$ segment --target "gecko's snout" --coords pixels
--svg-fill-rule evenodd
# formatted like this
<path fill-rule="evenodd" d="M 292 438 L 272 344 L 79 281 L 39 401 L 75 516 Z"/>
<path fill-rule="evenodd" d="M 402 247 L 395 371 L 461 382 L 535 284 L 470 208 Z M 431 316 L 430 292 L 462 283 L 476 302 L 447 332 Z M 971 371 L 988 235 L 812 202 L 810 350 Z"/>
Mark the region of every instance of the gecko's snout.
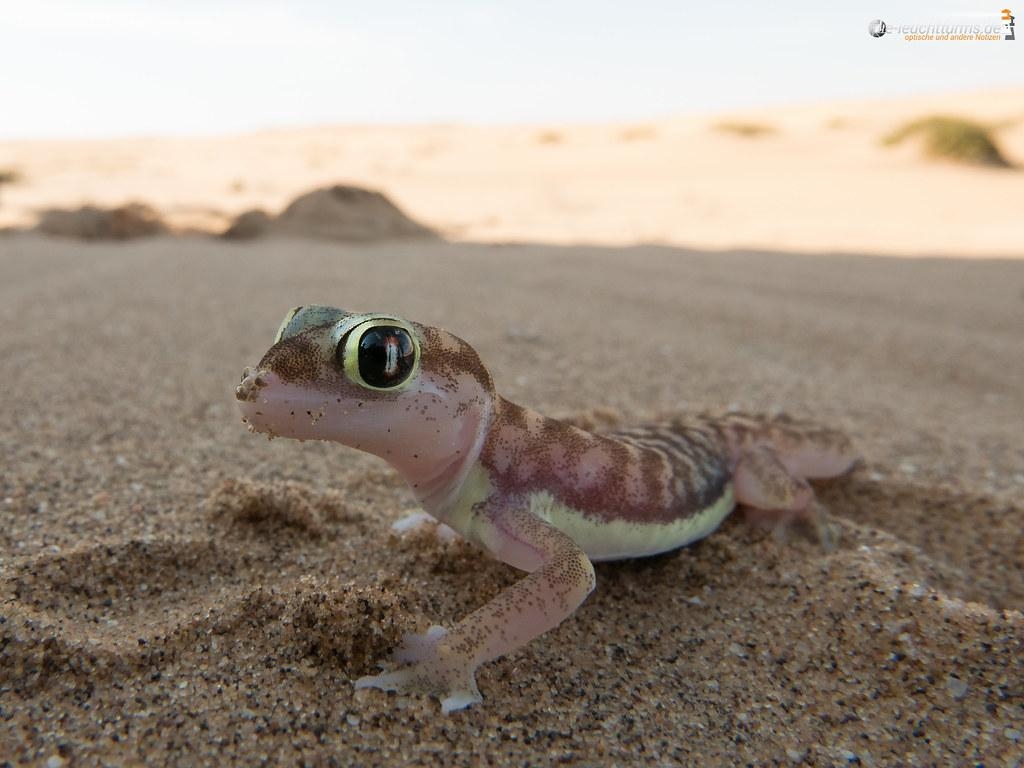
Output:
<path fill-rule="evenodd" d="M 236 386 L 235 395 L 237 400 L 243 402 L 251 402 L 255 400 L 259 392 L 267 383 L 265 375 L 263 371 L 246 367 L 243 372 L 240 383 Z"/>

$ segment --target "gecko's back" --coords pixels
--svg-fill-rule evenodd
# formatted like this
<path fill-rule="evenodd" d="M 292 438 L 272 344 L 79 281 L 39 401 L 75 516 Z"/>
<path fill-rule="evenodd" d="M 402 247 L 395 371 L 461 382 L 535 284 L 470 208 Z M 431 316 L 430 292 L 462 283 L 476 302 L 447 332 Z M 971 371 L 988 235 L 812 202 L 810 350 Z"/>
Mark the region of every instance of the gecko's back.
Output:
<path fill-rule="evenodd" d="M 832 476 L 847 471 L 854 458 L 849 442 L 839 433 L 785 417 L 762 418 L 733 413 L 718 416 L 697 415 L 651 424 L 592 433 L 499 399 L 495 423 L 481 453 L 481 463 L 495 486 L 505 494 L 519 494 L 534 514 L 571 536 L 593 560 L 604 560 L 646 556 L 678 548 L 711 534 L 737 503 L 737 478 L 741 493 L 757 500 L 767 495 L 781 509 L 810 496 L 804 478 Z"/>

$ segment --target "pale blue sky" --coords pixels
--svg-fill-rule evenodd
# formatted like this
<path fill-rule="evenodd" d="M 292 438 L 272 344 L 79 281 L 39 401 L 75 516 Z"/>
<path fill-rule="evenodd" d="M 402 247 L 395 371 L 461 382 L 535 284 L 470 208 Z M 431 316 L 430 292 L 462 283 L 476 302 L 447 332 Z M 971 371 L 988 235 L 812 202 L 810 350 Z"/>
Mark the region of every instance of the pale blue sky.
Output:
<path fill-rule="evenodd" d="M 642 3 L 516 0 L 502 3 L 464 0 L 360 2 L 313 0 L 274 3 L 261 0 L 0 0 L 0 138 L 218 133 L 278 126 L 344 122 L 528 122 L 638 119 L 774 103 L 888 96 L 1024 83 L 1024 4 L 1018 11 L 1018 41 L 1003 43 L 908 43 L 895 38 L 871 39 L 866 30 L 871 18 L 910 23 L 936 21 L 964 14 L 997 18 L 1000 5 L 968 0 L 917 0 L 856 3 L 731 2 L 696 4 L 675 0 Z"/>

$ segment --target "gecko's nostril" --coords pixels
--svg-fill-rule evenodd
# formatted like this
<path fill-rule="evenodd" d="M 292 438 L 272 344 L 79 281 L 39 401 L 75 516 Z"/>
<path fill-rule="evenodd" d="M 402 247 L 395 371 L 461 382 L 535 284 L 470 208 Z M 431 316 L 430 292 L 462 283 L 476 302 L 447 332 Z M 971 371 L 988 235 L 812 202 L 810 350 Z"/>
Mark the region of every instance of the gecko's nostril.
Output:
<path fill-rule="evenodd" d="M 235 391 L 236 399 L 245 402 L 256 400 L 255 399 L 259 390 L 269 384 L 263 371 L 252 369 L 246 366 L 241 381 L 236 387 Z"/>

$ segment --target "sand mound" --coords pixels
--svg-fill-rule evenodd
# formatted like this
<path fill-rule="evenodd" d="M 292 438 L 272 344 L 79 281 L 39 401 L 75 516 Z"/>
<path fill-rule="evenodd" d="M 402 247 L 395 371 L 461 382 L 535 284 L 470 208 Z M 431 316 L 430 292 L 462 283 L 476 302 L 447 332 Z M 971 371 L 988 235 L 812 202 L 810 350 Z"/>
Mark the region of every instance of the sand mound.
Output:
<path fill-rule="evenodd" d="M 0 580 L 10 606 L 0 627 L 0 657 L 7 685 L 21 695 L 33 695 L 65 686 L 91 686 L 119 679 L 160 680 L 170 664 L 180 660 L 191 668 L 209 664 L 207 654 L 220 646 L 233 658 L 251 658 L 255 664 L 273 657 L 284 663 L 338 670 L 338 685 L 367 670 L 400 639 L 400 624 L 408 613 L 404 597 L 377 585 L 302 575 L 273 579 L 267 563 L 244 550 L 218 541 L 128 541 L 110 544 L 85 545 L 66 554 L 42 556 Z M 253 643 L 252 627 L 262 628 Z"/>
<path fill-rule="evenodd" d="M 321 531 L 325 520 L 334 522 L 348 520 L 352 517 L 342 499 L 337 495 L 327 494 L 316 497 L 307 489 L 294 483 L 263 484 L 239 480 L 227 480 L 208 498 L 208 507 L 214 519 L 225 520 L 234 525 L 250 526 L 272 532 L 282 528 L 292 528 L 300 530 L 309 535 L 318 535 Z"/>
<path fill-rule="evenodd" d="M 233 240 L 249 240 L 273 234 L 347 241 L 369 241 L 414 238 L 435 238 L 434 232 L 411 219 L 383 194 L 376 191 L 352 186 L 337 185 L 315 190 L 298 197 L 275 218 L 260 209 L 248 210 L 237 216 L 221 236 Z"/>
<path fill-rule="evenodd" d="M 75 210 L 52 209 L 42 212 L 36 229 L 47 234 L 87 240 L 124 240 L 166 233 L 168 228 L 157 211 L 143 203 L 131 203 L 108 209 L 87 205 Z"/>
<path fill-rule="evenodd" d="M 272 223 L 272 217 L 261 209 L 251 209 L 240 214 L 233 220 L 228 229 L 223 232 L 221 236 L 231 240 L 249 240 L 266 235 L 270 231 Z"/>
<path fill-rule="evenodd" d="M 384 195 L 376 191 L 352 186 L 337 185 L 315 190 L 295 199 L 273 222 L 272 231 L 284 234 L 350 241 L 364 241 L 412 238 L 432 238 L 436 236 L 431 230 L 412 220 Z"/>

